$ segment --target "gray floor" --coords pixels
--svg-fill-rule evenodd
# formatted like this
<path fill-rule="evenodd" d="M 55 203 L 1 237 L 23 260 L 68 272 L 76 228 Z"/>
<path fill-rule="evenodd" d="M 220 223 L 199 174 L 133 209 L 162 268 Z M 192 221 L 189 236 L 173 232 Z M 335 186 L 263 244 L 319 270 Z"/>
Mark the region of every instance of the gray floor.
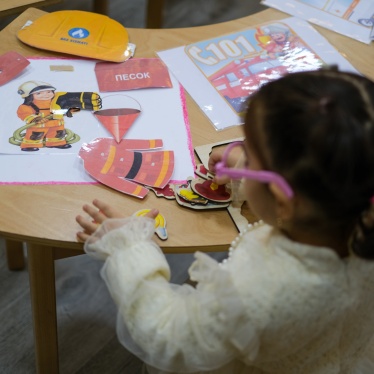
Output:
<path fill-rule="evenodd" d="M 260 4 L 260 0 L 165 0 L 163 28 L 187 27 L 203 25 L 227 21 L 258 12 L 267 8 Z M 147 0 L 109 0 L 109 16 L 127 27 L 141 28 L 145 27 L 145 12 Z M 80 0 L 65 0 L 62 4 L 51 6 L 44 8 L 45 11 L 56 11 L 66 9 L 72 9 L 88 11 L 92 11 L 92 1 Z M 6 18 L 0 19 L 0 29 L 16 17 L 14 15 Z"/>
<path fill-rule="evenodd" d="M 117 341 L 114 325 L 115 319 L 115 308 L 99 276 L 100 263 L 83 254 L 82 256 L 56 261 L 56 283 L 60 360 L 60 374 L 113 374 L 122 373 L 135 374 L 140 373 L 141 364 L 138 359 L 129 354 Z M 12 272 L 7 269 L 4 251 L 4 241 L 0 240 L 0 374 L 35 374 L 34 350 L 28 276 L 27 269 L 17 272 Z M 168 0 L 165 9 L 165 20 L 164 27 L 186 27 L 220 22 L 244 16 L 264 9 L 257 0 Z M 144 18 L 145 0 L 112 0 L 110 4 L 110 16 L 128 27 L 144 27 Z M 86 1 L 65 0 L 63 8 L 70 9 L 90 10 L 90 3 Z M 170 260 L 189 263 L 191 257 L 179 256 Z M 0 28 L 4 27 L 13 18 L 1 19 Z M 49 11 L 62 9 L 61 7 L 52 7 L 45 9 Z"/>

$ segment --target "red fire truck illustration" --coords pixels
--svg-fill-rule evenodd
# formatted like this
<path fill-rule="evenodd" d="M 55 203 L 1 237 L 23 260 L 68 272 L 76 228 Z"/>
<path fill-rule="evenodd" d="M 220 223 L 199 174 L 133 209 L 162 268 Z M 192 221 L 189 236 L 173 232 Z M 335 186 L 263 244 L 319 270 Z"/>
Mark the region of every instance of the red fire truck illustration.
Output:
<path fill-rule="evenodd" d="M 263 84 L 279 77 L 287 72 L 287 67 L 283 65 L 281 61 L 277 59 L 269 59 L 257 56 L 252 58 L 237 60 L 231 62 L 223 68 L 210 76 L 209 80 L 216 89 L 238 113 L 244 112 L 247 99 L 248 96 L 259 88 Z"/>
<path fill-rule="evenodd" d="M 289 72 L 292 72 L 315 69 L 321 66 L 322 60 L 309 48 L 305 42 L 301 39 L 290 29 L 287 26 L 279 24 L 270 24 L 256 30 L 255 38 L 260 49 L 257 55 L 253 55 L 232 61 L 216 72 L 208 77 L 209 80 L 216 89 L 226 100 L 238 114 L 243 114 L 246 109 L 246 104 L 248 96 L 257 90 L 260 86 Z"/>

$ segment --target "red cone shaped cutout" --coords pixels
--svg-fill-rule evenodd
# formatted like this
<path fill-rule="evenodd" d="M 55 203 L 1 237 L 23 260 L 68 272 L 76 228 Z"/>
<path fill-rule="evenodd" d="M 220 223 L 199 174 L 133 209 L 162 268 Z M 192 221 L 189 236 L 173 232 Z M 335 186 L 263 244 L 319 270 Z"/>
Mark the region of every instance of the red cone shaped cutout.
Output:
<path fill-rule="evenodd" d="M 133 108 L 117 108 L 115 109 L 105 109 L 94 112 L 95 117 L 99 120 L 102 125 L 112 134 L 117 143 L 120 143 L 122 139 L 134 122 L 139 115 L 141 111 L 137 109 Z"/>

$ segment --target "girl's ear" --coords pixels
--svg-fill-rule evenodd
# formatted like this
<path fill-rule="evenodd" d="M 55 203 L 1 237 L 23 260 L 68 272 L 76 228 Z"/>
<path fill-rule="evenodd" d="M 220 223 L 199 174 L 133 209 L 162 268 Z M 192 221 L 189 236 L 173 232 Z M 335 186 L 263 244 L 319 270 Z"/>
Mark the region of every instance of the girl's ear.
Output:
<path fill-rule="evenodd" d="M 294 215 L 295 202 L 295 198 L 291 198 L 287 197 L 285 193 L 281 190 L 277 184 L 273 183 L 269 183 L 269 187 L 270 191 L 274 198 L 276 205 L 276 211 L 277 217 L 284 221 L 288 221 L 292 219 Z"/>

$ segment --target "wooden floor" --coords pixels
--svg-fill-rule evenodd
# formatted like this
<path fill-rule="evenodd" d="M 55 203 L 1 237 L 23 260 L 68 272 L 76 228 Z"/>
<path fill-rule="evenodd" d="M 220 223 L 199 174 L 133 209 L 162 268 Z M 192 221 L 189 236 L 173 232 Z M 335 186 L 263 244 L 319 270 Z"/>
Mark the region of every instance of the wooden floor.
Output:
<path fill-rule="evenodd" d="M 101 263 L 83 255 L 77 257 L 56 261 L 56 282 L 60 363 L 61 374 L 136 374 L 141 373 L 141 362 L 129 353 L 118 343 L 115 332 L 115 322 L 116 310 L 99 275 Z M 0 240 L 0 374 L 35 374 L 35 363 L 28 276 L 27 269 L 17 272 L 7 270 L 4 249 L 4 241 Z M 264 9 L 257 0 L 169 0 L 166 2 L 164 27 L 186 27 L 220 22 L 241 17 Z M 128 27 L 144 27 L 145 0 L 111 0 L 110 5 L 110 16 Z M 64 0 L 64 7 L 49 7 L 48 11 L 68 9 L 90 10 L 91 3 L 83 0 Z M 190 255 L 181 255 L 168 258 L 171 263 L 184 263 L 187 267 L 191 260 Z M 0 20 L 0 28 L 4 27 L 13 17 Z M 183 278 L 184 274 L 173 274 L 175 281 Z"/>

